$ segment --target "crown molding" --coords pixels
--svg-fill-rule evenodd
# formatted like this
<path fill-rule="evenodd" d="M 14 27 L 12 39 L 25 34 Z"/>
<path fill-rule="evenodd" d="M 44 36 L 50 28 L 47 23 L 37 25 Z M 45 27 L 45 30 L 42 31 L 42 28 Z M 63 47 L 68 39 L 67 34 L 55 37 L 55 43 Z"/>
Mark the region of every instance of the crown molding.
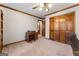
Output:
<path fill-rule="evenodd" d="M 15 11 L 28 15 L 41 19 L 46 19 L 44 18 L 43 18 L 30 14 L 20 10 L 18 10 L 14 8 L 7 6 L 6 6 L 2 4 L 0 4 L 1 7 L 4 7 L 11 10 Z M 76 4 L 72 6 L 68 7 L 67 7 L 57 11 L 44 15 L 46 16 L 59 12 L 65 10 L 78 6 L 79 6 L 79 3 Z"/>
<path fill-rule="evenodd" d="M 11 10 L 15 11 L 28 15 L 41 19 L 43 19 L 43 18 L 30 14 L 20 10 L 7 6 L 6 6 L 2 4 L 0 4 L 0 6 Z"/>
<path fill-rule="evenodd" d="M 79 3 L 76 4 L 72 6 L 67 7 L 57 11 L 44 15 L 46 16 L 57 13 L 58 12 L 66 10 L 74 7 L 79 6 Z"/>

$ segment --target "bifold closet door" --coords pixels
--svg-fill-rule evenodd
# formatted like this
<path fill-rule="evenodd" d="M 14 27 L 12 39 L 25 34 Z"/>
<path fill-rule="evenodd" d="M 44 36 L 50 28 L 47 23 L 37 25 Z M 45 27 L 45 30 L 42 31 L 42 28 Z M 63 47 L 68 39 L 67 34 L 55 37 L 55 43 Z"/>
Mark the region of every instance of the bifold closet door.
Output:
<path fill-rule="evenodd" d="M 55 19 L 54 17 L 54 39 L 55 41 L 59 41 L 60 39 L 60 30 L 59 32 L 60 29 L 59 24 L 60 26 L 59 21 L 60 18 L 56 17 Z"/>
<path fill-rule="evenodd" d="M 74 12 L 70 13 L 68 13 L 68 14 L 57 16 L 50 18 L 50 39 L 52 39 L 56 41 L 62 42 L 63 43 L 67 43 L 65 42 L 66 40 L 66 32 L 74 32 Z"/>
<path fill-rule="evenodd" d="M 53 19 L 50 19 L 50 39 L 52 39 L 53 41 L 54 37 L 54 23 Z"/>
<path fill-rule="evenodd" d="M 59 41 L 59 23 L 56 19 L 55 21 L 56 18 L 51 18 L 50 21 L 50 39 L 57 41 Z"/>
<path fill-rule="evenodd" d="M 52 39 L 56 41 L 58 41 L 64 43 L 65 43 L 65 36 L 66 28 L 66 24 L 64 23 L 66 23 L 65 19 L 62 19 L 62 17 L 54 17 L 56 18 L 51 18 L 50 21 L 50 39 Z"/>
<path fill-rule="evenodd" d="M 50 38 L 51 40 L 55 40 L 56 36 L 55 38 L 56 34 L 55 35 L 56 31 L 54 31 L 54 26 L 55 28 L 54 24 L 55 26 L 54 19 L 53 17 L 51 20 L 50 18 Z"/>
<path fill-rule="evenodd" d="M 66 19 L 62 19 L 62 17 L 59 22 L 59 29 L 60 35 L 59 33 L 60 37 L 60 42 L 65 43 L 66 35 Z"/>

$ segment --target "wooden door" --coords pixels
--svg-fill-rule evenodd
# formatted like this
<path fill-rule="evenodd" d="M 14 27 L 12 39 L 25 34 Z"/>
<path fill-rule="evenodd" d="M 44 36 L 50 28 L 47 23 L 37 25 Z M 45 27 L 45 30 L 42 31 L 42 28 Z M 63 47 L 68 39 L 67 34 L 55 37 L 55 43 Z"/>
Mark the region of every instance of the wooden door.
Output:
<path fill-rule="evenodd" d="M 50 19 L 50 39 L 52 39 L 56 41 L 58 41 L 64 43 L 65 43 L 66 37 L 66 31 L 73 31 L 74 33 L 74 12 L 70 13 L 63 15 L 52 17 Z"/>
<path fill-rule="evenodd" d="M 45 36 L 45 21 L 39 20 L 38 24 L 39 30 L 38 29 L 38 34 L 42 36 Z"/>
<path fill-rule="evenodd" d="M 54 31 L 54 18 L 53 18 L 51 19 L 50 20 L 50 39 L 54 40 L 55 37 L 54 34 L 55 36 Z"/>
<path fill-rule="evenodd" d="M 42 36 L 45 36 L 45 21 L 42 21 Z"/>
<path fill-rule="evenodd" d="M 60 35 L 59 26 L 59 22 L 58 18 L 60 17 L 55 17 L 54 20 L 55 18 L 54 23 L 54 31 L 53 29 L 54 33 L 54 39 L 55 41 L 59 41 L 59 36 L 60 38 L 59 33 Z"/>
<path fill-rule="evenodd" d="M 55 18 L 51 18 L 50 21 L 50 39 L 57 41 L 59 41 L 59 30 L 58 32 L 59 28 L 59 23 L 57 19 L 56 21 L 57 18 L 53 17 Z M 55 19 L 55 20 L 54 20 L 54 19 Z"/>
<path fill-rule="evenodd" d="M 2 52 L 3 42 L 3 14 L 1 10 L 0 11 L 0 54 Z"/>
<path fill-rule="evenodd" d="M 65 43 L 65 38 L 66 40 L 65 36 L 66 32 L 66 19 L 62 17 L 61 18 L 59 22 L 59 28 L 60 26 L 59 30 L 60 34 L 59 33 L 60 37 L 60 42 Z"/>

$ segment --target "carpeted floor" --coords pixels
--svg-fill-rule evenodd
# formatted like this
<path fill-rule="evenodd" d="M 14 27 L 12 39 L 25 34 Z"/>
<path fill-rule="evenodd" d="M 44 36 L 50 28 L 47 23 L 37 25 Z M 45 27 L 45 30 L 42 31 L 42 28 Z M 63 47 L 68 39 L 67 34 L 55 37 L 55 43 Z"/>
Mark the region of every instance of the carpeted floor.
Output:
<path fill-rule="evenodd" d="M 6 47 L 5 48 L 4 46 L 3 53 L 8 53 L 9 56 L 73 56 L 73 54 L 72 49 L 70 45 L 64 44 L 54 41 L 49 40 L 44 38 L 45 37 L 42 37 L 40 38 L 34 42 L 30 43 L 28 43 L 25 41 L 14 44 L 10 45 Z"/>

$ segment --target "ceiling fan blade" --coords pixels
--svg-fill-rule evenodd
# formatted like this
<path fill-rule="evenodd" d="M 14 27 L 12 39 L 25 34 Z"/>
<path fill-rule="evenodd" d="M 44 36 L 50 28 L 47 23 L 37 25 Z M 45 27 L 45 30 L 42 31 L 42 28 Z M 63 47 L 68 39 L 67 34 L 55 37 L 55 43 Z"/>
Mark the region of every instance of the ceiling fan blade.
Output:
<path fill-rule="evenodd" d="M 39 7 L 37 6 L 36 6 L 31 9 L 35 9 Z"/>

